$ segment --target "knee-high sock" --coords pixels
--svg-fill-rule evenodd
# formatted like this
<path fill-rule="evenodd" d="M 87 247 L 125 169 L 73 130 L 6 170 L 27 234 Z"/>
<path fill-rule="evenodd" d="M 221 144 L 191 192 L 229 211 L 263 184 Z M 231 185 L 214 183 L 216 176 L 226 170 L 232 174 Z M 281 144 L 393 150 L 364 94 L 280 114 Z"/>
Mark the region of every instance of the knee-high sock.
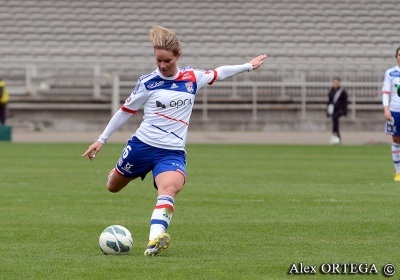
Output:
<path fill-rule="evenodd" d="M 172 218 L 172 215 L 174 211 L 174 198 L 168 195 L 162 195 L 158 196 L 156 205 L 153 212 L 150 223 L 150 229 L 149 240 L 156 238 L 159 234 L 164 233 L 167 229 Z"/>
<path fill-rule="evenodd" d="M 392 157 L 394 165 L 396 172 L 396 173 L 400 173 L 400 144 L 394 143 L 393 141 L 392 146 Z"/>

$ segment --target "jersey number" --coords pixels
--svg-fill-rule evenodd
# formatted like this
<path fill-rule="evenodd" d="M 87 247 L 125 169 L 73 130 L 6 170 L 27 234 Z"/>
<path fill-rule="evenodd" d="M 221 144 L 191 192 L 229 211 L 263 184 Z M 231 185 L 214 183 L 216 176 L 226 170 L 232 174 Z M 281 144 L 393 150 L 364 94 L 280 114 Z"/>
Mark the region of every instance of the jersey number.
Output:
<path fill-rule="evenodd" d="M 132 149 L 130 145 L 128 145 L 124 148 L 122 156 L 124 160 L 129 154 L 129 153 Z"/>

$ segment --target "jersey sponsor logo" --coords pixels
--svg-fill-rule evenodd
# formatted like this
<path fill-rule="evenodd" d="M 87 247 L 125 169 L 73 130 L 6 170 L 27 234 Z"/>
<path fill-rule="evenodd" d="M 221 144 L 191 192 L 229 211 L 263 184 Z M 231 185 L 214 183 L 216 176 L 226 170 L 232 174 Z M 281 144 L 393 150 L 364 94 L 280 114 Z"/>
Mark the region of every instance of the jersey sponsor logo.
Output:
<path fill-rule="evenodd" d="M 171 87 L 171 89 L 175 89 L 179 87 L 175 84 L 177 83 L 173 83 Z"/>
<path fill-rule="evenodd" d="M 196 77 L 194 72 L 192 71 L 185 71 L 180 74 L 180 75 L 177 79 L 177 80 L 181 80 L 189 82 L 189 81 L 192 82 L 196 82 Z"/>
<path fill-rule="evenodd" d="M 400 71 L 396 70 L 393 71 L 388 74 L 392 77 L 400 77 Z"/>
<path fill-rule="evenodd" d="M 153 89 L 159 87 L 161 87 L 164 83 L 164 81 L 157 81 L 159 82 L 155 82 L 148 84 L 146 84 L 146 87 L 148 90 Z"/>
<path fill-rule="evenodd" d="M 180 164 L 173 162 L 171 162 L 171 164 L 178 167 L 183 170 L 185 170 L 185 167 Z"/>
<path fill-rule="evenodd" d="M 122 169 L 127 172 L 130 173 L 132 173 L 130 169 L 135 165 L 129 163 L 128 161 L 123 168 L 122 166 L 121 169 Z"/>
<path fill-rule="evenodd" d="M 185 83 L 186 88 L 188 93 L 193 93 L 194 89 L 193 84 L 192 82 L 187 82 L 189 83 Z"/>
<path fill-rule="evenodd" d="M 193 104 L 192 99 L 188 98 L 189 99 L 179 100 L 174 100 L 170 102 L 170 107 L 174 107 L 179 108 L 183 106 L 193 105 L 191 104 Z"/>
<path fill-rule="evenodd" d="M 162 108 L 166 108 L 166 106 L 162 103 L 160 101 L 156 100 L 156 106 Z"/>
<path fill-rule="evenodd" d="M 184 99 L 174 100 L 170 101 L 169 106 L 169 107 L 176 108 L 180 108 L 184 106 L 193 105 L 193 102 L 191 98 L 186 98 L 188 99 Z M 166 108 L 166 105 L 161 102 L 157 100 L 156 101 L 156 106 L 159 108 Z"/>
<path fill-rule="evenodd" d="M 184 74 L 183 72 L 182 80 L 192 80 L 193 77 L 192 76 L 191 72 L 185 72 Z"/>

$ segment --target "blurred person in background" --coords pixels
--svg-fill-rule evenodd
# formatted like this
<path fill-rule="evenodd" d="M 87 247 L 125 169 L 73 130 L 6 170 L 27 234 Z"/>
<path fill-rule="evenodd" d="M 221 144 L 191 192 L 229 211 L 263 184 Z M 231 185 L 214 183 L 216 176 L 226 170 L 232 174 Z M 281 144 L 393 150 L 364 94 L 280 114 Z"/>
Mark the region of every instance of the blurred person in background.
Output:
<path fill-rule="evenodd" d="M 382 89 L 382 102 L 384 109 L 384 117 L 387 121 L 386 126 L 386 133 L 392 135 L 392 143 L 391 147 L 392 157 L 396 174 L 395 173 L 394 180 L 396 181 L 400 181 L 400 96 L 400 46 L 396 51 L 395 56 L 397 61 L 397 65 L 386 70 L 384 75 L 384 79 Z"/>
<path fill-rule="evenodd" d="M 332 118 L 332 135 L 330 141 L 331 144 L 341 144 L 341 137 L 339 129 L 339 118 L 342 116 L 346 116 L 348 111 L 348 96 L 345 88 L 340 85 L 340 77 L 334 77 L 332 82 L 332 86 L 328 94 L 327 116 Z"/>
<path fill-rule="evenodd" d="M 9 96 L 6 83 L 0 76 L 0 125 L 5 125 L 6 119 L 6 106 L 9 100 Z"/>
<path fill-rule="evenodd" d="M 153 26 L 149 36 L 152 43 L 157 67 L 152 73 L 140 77 L 134 90 L 124 104 L 111 119 L 100 137 L 82 154 L 92 161 L 111 135 L 142 107 L 144 111 L 144 117 L 139 127 L 128 142 L 115 166 L 109 174 L 107 187 L 110 192 L 119 192 L 131 181 L 138 178 L 144 179 L 147 174 L 152 170 L 154 187 L 158 190 L 157 201 L 150 220 L 150 230 L 147 248 L 143 254 L 147 256 L 154 256 L 167 248 L 170 242 L 170 235 L 166 232 L 175 209 L 174 205 L 176 196 L 182 189 L 186 180 L 186 159 L 185 144 L 188 127 L 196 93 L 199 89 L 207 85 L 211 85 L 216 81 L 225 79 L 240 73 L 256 70 L 262 65 L 266 55 L 259 55 L 248 62 L 240 65 L 231 65 L 221 66 L 213 70 L 206 71 L 190 68 L 192 67 L 180 68 L 176 65 L 182 53 L 181 44 L 174 32 L 160 26 Z"/>

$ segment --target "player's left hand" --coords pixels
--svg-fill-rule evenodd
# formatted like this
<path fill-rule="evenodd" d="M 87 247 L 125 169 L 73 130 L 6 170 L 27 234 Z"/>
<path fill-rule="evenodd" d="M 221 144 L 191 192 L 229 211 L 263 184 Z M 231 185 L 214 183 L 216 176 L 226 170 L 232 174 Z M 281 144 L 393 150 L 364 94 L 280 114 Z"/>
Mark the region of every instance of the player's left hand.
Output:
<path fill-rule="evenodd" d="M 249 63 L 253 66 L 253 70 L 255 70 L 259 68 L 263 63 L 264 61 L 267 57 L 267 55 L 265 54 L 261 54 L 263 55 L 260 55 L 252 59 Z"/>
<path fill-rule="evenodd" d="M 88 156 L 88 158 L 92 161 L 95 157 L 97 154 L 101 149 L 103 145 L 103 144 L 97 141 L 90 145 L 89 147 L 86 151 L 82 156 L 83 157 Z"/>

